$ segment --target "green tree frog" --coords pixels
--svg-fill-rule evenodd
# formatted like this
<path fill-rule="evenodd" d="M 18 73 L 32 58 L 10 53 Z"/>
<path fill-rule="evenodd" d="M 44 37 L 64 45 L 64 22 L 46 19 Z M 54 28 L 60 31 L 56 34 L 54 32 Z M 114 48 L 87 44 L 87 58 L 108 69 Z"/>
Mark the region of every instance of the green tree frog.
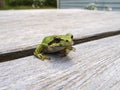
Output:
<path fill-rule="evenodd" d="M 43 54 L 48 53 L 52 53 L 59 52 L 61 56 L 66 56 L 71 50 L 75 51 L 75 48 L 72 47 L 74 42 L 73 41 L 73 35 L 69 33 L 65 35 L 56 35 L 48 36 L 43 39 L 42 43 L 37 46 L 34 52 L 34 55 L 40 59 L 42 60 L 49 59 L 51 58 Z"/>

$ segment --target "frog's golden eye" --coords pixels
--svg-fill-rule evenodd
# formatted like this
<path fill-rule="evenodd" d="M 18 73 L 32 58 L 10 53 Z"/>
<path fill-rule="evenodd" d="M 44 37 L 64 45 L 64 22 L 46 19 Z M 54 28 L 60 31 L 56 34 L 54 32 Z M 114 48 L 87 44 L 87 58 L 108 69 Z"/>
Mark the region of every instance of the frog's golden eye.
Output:
<path fill-rule="evenodd" d="M 73 35 L 71 35 L 72 40 L 73 39 Z"/>

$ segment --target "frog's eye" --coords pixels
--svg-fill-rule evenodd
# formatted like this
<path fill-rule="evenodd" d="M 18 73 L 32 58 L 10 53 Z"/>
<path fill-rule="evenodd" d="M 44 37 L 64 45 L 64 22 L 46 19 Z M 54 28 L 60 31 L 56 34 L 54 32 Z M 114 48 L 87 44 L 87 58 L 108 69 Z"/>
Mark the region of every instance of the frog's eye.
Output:
<path fill-rule="evenodd" d="M 57 37 L 55 37 L 54 40 L 55 43 L 59 43 L 61 39 Z"/>
<path fill-rule="evenodd" d="M 72 40 L 73 39 L 73 35 L 71 35 Z"/>
<path fill-rule="evenodd" d="M 69 42 L 67 39 L 66 42 Z"/>

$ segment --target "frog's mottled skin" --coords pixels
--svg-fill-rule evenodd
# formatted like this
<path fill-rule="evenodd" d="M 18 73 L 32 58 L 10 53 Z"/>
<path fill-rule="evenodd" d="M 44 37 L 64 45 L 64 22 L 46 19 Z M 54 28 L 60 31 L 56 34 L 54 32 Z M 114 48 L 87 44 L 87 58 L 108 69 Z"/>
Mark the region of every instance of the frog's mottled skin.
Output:
<path fill-rule="evenodd" d="M 51 59 L 49 57 L 44 55 L 44 53 L 51 53 L 58 52 L 62 55 L 60 56 L 65 56 L 72 50 L 76 50 L 72 47 L 73 43 L 73 35 L 71 34 L 68 34 L 64 35 L 55 35 L 49 36 L 44 38 L 41 44 L 37 46 L 35 51 L 34 54 L 35 56 L 42 60 L 49 59 Z"/>

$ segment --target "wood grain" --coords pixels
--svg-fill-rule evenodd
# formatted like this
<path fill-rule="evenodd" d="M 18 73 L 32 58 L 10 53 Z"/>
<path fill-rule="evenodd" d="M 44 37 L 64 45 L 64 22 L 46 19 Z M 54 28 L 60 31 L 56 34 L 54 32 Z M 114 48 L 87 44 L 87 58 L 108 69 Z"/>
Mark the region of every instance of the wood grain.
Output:
<path fill-rule="evenodd" d="M 76 9 L 70 9 L 68 10 L 20 10 L 16 11 L 12 10 L 8 11 L 0 11 L 0 54 L 9 53 L 16 51 L 21 51 L 25 49 L 36 45 L 40 43 L 42 39 L 46 36 L 56 34 L 62 34 L 71 33 L 75 36 L 74 39 L 80 39 L 85 37 L 94 36 L 94 35 L 106 32 L 115 31 L 120 29 L 120 12 L 107 12 L 91 11 Z"/>
<path fill-rule="evenodd" d="M 33 51 L 34 52 L 37 45 L 33 45 L 35 46 L 29 46 L 22 49 L 18 49 L 12 50 L 8 52 L 9 51 L 0 54 L 0 62 L 3 62 L 12 60 L 25 57 L 33 55 Z M 98 34 L 92 36 L 88 36 L 78 39 L 73 39 L 74 43 L 74 45 L 87 42 L 100 39 L 112 36 L 119 35 L 120 34 L 120 30 L 115 30 L 117 31 L 111 31 Z"/>
<path fill-rule="evenodd" d="M 41 61 L 33 56 L 17 59 L 13 61 L 11 61 L 0 63 L 0 90 L 51 90 L 120 90 L 120 40 L 120 35 L 116 36 L 93 41 L 73 46 L 76 48 L 76 52 L 72 52 L 66 57 L 62 58 L 58 56 L 54 55 L 50 55 L 51 59 L 52 60 Z"/>

